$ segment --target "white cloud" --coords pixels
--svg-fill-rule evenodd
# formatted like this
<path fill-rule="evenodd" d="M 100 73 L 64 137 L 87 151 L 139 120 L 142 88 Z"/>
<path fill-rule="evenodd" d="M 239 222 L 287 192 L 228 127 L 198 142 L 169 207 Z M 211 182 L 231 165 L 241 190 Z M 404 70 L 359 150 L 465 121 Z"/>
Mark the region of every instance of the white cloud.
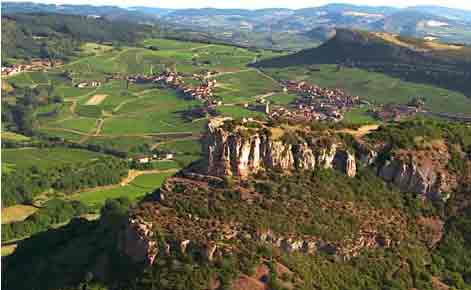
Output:
<path fill-rule="evenodd" d="M 38 2 L 60 4 L 80 4 L 103 5 L 134 6 L 142 6 L 173 8 L 199 8 L 204 7 L 227 8 L 238 8 L 253 9 L 275 7 L 298 8 L 318 6 L 333 2 L 337 3 L 344 2 L 355 4 L 378 6 L 381 5 L 402 7 L 420 5 L 434 5 L 465 9 L 471 10 L 471 1 L 467 0 L 456 0 L 452 1 L 436 0 L 395 0 L 393 5 L 390 0 L 339 0 L 335 1 L 323 0 L 279 0 L 275 2 L 274 0 L 210 0 L 175 0 L 169 1 L 141 0 L 128 1 L 120 0 L 38 0 Z M 15 0 L 26 2 L 32 0 Z"/>

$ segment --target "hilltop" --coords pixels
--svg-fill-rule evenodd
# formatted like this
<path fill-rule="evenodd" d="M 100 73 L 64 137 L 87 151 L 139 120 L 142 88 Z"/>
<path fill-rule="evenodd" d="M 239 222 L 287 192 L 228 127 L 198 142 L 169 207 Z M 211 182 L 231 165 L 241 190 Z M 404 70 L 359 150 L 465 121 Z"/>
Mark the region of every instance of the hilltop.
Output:
<path fill-rule="evenodd" d="M 210 123 L 204 144 L 205 157 L 202 161 L 186 168 L 170 178 L 157 190 L 132 207 L 125 199 L 109 200 L 102 209 L 100 221 L 75 220 L 66 227 L 40 234 L 20 244 L 16 252 L 5 259 L 5 282 L 17 289 L 74 289 L 80 288 L 101 289 L 150 289 L 282 289 L 331 289 L 335 288 L 362 289 L 366 284 L 373 289 L 441 289 L 446 286 L 469 290 L 469 255 L 471 247 L 465 233 L 469 230 L 469 205 L 466 201 L 471 170 L 469 128 L 465 125 L 418 121 L 384 126 L 366 135 L 350 135 L 348 130 L 337 128 L 318 129 L 314 127 L 255 122 L 243 123 L 230 120 L 216 120 Z M 29 279 L 20 279 L 26 262 L 30 265 Z M 47 245 L 44 251 L 37 251 L 36 244 Z M 416 138 L 417 132 L 425 132 L 421 141 Z M 59 266 L 44 267 L 45 263 Z"/>
<path fill-rule="evenodd" d="M 422 83 L 427 83 L 469 94 L 471 90 L 470 84 L 471 76 L 471 48 L 462 45 L 444 44 L 438 42 L 402 37 L 394 34 L 369 32 L 341 29 L 337 29 L 335 36 L 317 48 L 309 49 L 290 55 L 264 61 L 256 64 L 259 68 L 279 68 L 297 66 L 307 66 L 317 64 L 334 64 L 351 68 L 360 68 L 383 73 L 410 81 Z"/>

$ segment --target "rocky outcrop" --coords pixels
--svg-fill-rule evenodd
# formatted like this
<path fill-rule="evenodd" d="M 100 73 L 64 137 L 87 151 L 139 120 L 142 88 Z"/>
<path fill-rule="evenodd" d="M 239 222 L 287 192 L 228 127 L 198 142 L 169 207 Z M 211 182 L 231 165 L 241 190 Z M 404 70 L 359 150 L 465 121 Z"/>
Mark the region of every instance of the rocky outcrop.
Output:
<path fill-rule="evenodd" d="M 390 158 L 378 169 L 378 175 L 386 181 L 394 184 L 404 191 L 418 193 L 430 198 L 448 198 L 443 194 L 452 192 L 458 185 L 456 177 L 450 174 L 446 169 L 446 164 L 449 162 L 445 155 L 442 155 L 438 158 L 446 159 L 441 161 L 434 158 L 434 151 L 430 151 L 425 159 L 416 155 L 416 152 L 405 154 L 399 154 Z"/>
<path fill-rule="evenodd" d="M 208 163 L 207 174 L 217 176 L 234 176 L 245 177 L 251 174 L 270 169 L 277 169 L 285 171 L 298 170 L 312 170 L 317 167 L 326 169 L 335 168 L 344 171 L 347 175 L 352 177 L 356 175 L 356 160 L 354 154 L 340 149 L 336 143 L 322 145 L 315 143 L 312 145 L 305 142 L 299 142 L 296 144 L 290 144 L 281 140 L 275 140 L 261 130 L 250 130 L 246 128 L 237 128 L 232 131 L 223 128 L 220 122 L 210 122 L 208 126 L 208 132 L 206 137 L 204 150 Z"/>
<path fill-rule="evenodd" d="M 155 234 L 152 229 L 152 224 L 138 219 L 129 219 L 121 238 L 119 245 L 123 253 L 130 257 L 135 263 L 143 263 L 148 265 L 152 265 L 158 253 L 157 243 L 155 240 Z"/>
<path fill-rule="evenodd" d="M 208 163 L 205 174 L 218 177 L 235 176 L 244 178 L 261 171 L 278 170 L 289 172 L 295 170 L 336 169 L 341 171 L 350 177 L 356 177 L 358 166 L 368 166 L 375 170 L 379 176 L 387 182 L 395 184 L 400 190 L 421 194 L 428 198 L 436 198 L 447 199 L 449 193 L 453 192 L 459 185 L 461 176 L 457 173 L 450 173 L 448 166 L 450 159 L 450 155 L 446 144 L 440 141 L 434 141 L 431 147 L 423 149 L 392 150 L 385 144 L 371 144 L 363 140 L 355 140 L 354 146 L 348 146 L 334 137 L 313 137 L 307 132 L 288 132 L 291 138 L 283 138 L 287 131 L 282 128 L 272 128 L 260 123 L 245 125 L 234 125 L 229 129 L 223 121 L 218 120 L 209 122 L 204 149 Z M 463 153 L 463 158 L 468 157 Z"/>

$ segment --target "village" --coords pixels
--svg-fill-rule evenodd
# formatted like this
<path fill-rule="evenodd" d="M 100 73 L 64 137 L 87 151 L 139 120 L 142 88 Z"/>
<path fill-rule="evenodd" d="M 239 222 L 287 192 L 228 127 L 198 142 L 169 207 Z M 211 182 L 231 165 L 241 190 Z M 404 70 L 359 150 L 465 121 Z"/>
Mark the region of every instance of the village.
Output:
<path fill-rule="evenodd" d="M 425 113 L 423 100 L 419 98 L 414 98 L 407 104 L 389 104 L 382 106 L 373 106 L 367 101 L 362 99 L 358 96 L 353 96 L 338 88 L 325 88 L 302 81 L 283 80 L 279 82 L 283 88 L 283 92 L 297 95 L 299 97 L 293 102 L 285 106 L 273 104 L 263 96 L 257 98 L 255 102 L 238 104 L 224 104 L 227 105 L 239 105 L 249 110 L 263 112 L 272 120 L 284 119 L 293 122 L 300 122 L 323 121 L 339 122 L 343 120 L 346 112 L 352 109 L 364 106 L 368 107 L 368 114 L 377 119 L 384 121 L 397 121 L 407 117 L 412 117 L 419 113 Z M 127 83 L 144 84 L 153 83 L 165 88 L 170 88 L 179 92 L 183 98 L 202 101 L 203 106 L 195 111 L 189 112 L 190 118 L 194 115 L 198 118 L 206 115 L 210 112 L 214 112 L 216 107 L 224 105 L 215 95 L 214 90 L 217 84 L 217 80 L 211 77 L 217 75 L 218 71 L 205 71 L 200 74 L 187 75 L 168 70 L 156 74 L 145 75 L 141 74 L 124 76 L 119 74 L 111 75 L 102 80 L 91 80 L 78 82 L 74 86 L 78 88 L 98 88 L 105 82 L 125 79 Z M 23 64 L 2 67 L 2 76 L 9 76 L 28 71 L 45 71 L 63 63 L 56 61 L 52 62 L 46 59 L 33 59 L 30 64 Z M 190 80 L 191 84 L 185 83 L 185 79 Z"/>
<path fill-rule="evenodd" d="M 26 72 L 31 72 L 44 71 L 59 65 L 61 65 L 64 63 L 62 61 L 58 60 L 51 61 L 47 59 L 32 59 L 31 64 L 19 64 L 4 66 L 1 67 L 1 75 L 2 77 L 15 75 L 19 73 Z"/>
<path fill-rule="evenodd" d="M 217 82 L 215 79 L 209 79 L 209 77 L 218 72 L 208 72 L 206 76 L 202 76 L 197 74 L 192 74 L 192 79 L 202 83 L 196 86 L 186 85 L 183 79 L 183 76 L 175 72 L 170 71 L 166 71 L 156 75 L 147 76 L 143 75 L 133 75 L 127 76 L 127 81 L 138 84 L 151 83 L 159 84 L 165 87 L 169 87 L 182 93 L 186 98 L 191 99 L 199 100 L 203 102 L 208 106 L 217 104 L 217 102 L 214 98 L 213 90 Z"/>
<path fill-rule="evenodd" d="M 285 81 L 280 82 L 284 87 L 283 91 L 299 95 L 298 99 L 287 107 L 279 106 L 273 106 L 266 109 L 269 118 L 274 119 L 286 119 L 295 122 L 322 121 L 329 121 L 338 122 L 343 120 L 345 112 L 355 107 L 362 105 L 369 105 L 369 103 L 360 99 L 358 96 L 352 96 L 339 89 L 334 89 L 322 88 L 316 85 L 312 85 L 305 82 Z M 266 102 L 266 100 L 261 100 L 258 102 Z"/>

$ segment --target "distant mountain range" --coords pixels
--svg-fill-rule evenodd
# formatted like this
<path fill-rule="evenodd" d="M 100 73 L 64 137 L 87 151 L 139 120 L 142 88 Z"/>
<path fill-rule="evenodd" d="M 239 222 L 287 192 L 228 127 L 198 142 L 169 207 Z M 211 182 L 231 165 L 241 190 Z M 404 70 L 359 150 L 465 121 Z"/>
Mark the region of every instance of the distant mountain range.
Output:
<path fill-rule="evenodd" d="M 9 14 L 39 12 L 51 12 L 56 13 L 100 16 L 109 20 L 123 20 L 142 23 L 157 23 L 181 27 L 211 34 L 219 39 L 249 46 L 258 46 L 285 49 L 298 49 L 315 46 L 329 38 L 333 29 L 338 27 L 400 34 L 404 36 L 424 38 L 446 42 L 471 44 L 471 11 L 435 6 L 415 6 L 402 9 L 391 7 L 360 6 L 347 4 L 330 4 L 318 7 L 306 8 L 296 10 L 277 8 L 255 10 L 239 9 L 217 9 L 213 8 L 193 9 L 169 9 L 137 6 L 128 8 L 122 8 L 114 6 L 68 5 L 52 5 L 31 3 L 5 2 L 2 6 L 2 14 Z"/>

